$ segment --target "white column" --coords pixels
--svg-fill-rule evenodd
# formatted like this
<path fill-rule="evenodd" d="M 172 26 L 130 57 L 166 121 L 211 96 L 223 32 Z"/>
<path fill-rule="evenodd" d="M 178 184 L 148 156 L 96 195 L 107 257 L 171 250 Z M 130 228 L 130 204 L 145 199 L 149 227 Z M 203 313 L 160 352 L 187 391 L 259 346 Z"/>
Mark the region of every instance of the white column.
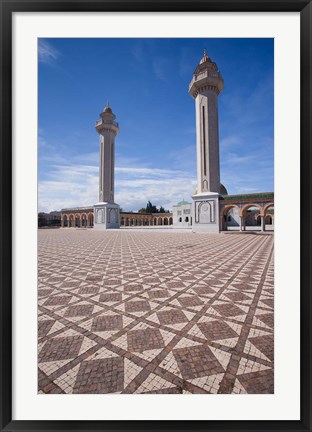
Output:
<path fill-rule="evenodd" d="M 243 231 L 244 225 L 244 217 L 242 216 L 240 216 L 240 231 Z"/>
<path fill-rule="evenodd" d="M 261 215 L 261 231 L 265 231 L 265 216 L 263 215 Z"/>

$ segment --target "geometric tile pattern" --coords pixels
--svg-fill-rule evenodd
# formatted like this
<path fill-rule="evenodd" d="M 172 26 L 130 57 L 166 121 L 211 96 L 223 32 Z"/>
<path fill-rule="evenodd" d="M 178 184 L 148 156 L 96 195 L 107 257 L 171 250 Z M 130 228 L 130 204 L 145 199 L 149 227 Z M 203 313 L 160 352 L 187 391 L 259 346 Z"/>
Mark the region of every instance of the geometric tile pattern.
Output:
<path fill-rule="evenodd" d="M 165 348 L 164 342 L 159 329 L 148 328 L 139 330 L 129 331 L 127 335 L 128 347 L 129 351 L 143 351 L 152 349 Z"/>
<path fill-rule="evenodd" d="M 92 326 L 91 330 L 96 332 L 99 331 L 119 330 L 123 328 L 123 324 L 122 317 L 121 315 L 109 315 L 105 316 L 101 315 L 103 316 L 98 316 L 93 319 Z"/>
<path fill-rule="evenodd" d="M 49 339 L 45 344 L 39 354 L 39 361 L 49 362 L 51 361 L 69 359 L 77 356 L 79 352 L 82 342 L 84 336 L 69 336 L 67 337 L 61 337 Z"/>
<path fill-rule="evenodd" d="M 213 321 L 199 323 L 198 326 L 201 331 L 206 337 L 208 339 L 212 341 L 215 340 L 219 340 L 233 338 L 238 336 L 237 334 L 226 322 L 218 320 L 211 320 Z"/>
<path fill-rule="evenodd" d="M 64 316 L 69 317 L 83 316 L 87 316 L 92 313 L 94 306 L 89 304 L 85 304 L 81 305 L 77 304 L 79 305 L 73 305 L 68 307 L 64 315 Z"/>
<path fill-rule="evenodd" d="M 245 394 L 274 393 L 274 283 L 273 238 L 272 234 L 224 233 L 219 235 L 184 232 L 126 229 L 107 231 L 65 229 L 61 230 L 38 230 L 38 392 L 42 394 L 67 393 L 179 394 L 184 393 Z"/>
<path fill-rule="evenodd" d="M 80 366 L 74 388 L 74 393 L 90 393 L 94 394 L 99 393 L 109 393 L 118 392 L 123 389 L 124 375 L 124 368 L 123 359 L 120 357 L 113 357 L 96 360 L 88 361 L 83 361 Z"/>
<path fill-rule="evenodd" d="M 172 324 L 184 323 L 188 322 L 188 320 L 186 316 L 181 310 L 177 309 L 169 309 L 171 310 L 166 310 L 158 312 L 157 315 L 159 320 L 161 324 L 165 325 Z"/>
<path fill-rule="evenodd" d="M 187 380 L 204 376 L 208 376 L 213 375 L 219 373 L 225 373 L 223 368 L 208 346 L 202 345 L 197 346 L 184 348 L 173 350 L 174 357 L 176 358 L 177 362 L 183 378 Z"/>

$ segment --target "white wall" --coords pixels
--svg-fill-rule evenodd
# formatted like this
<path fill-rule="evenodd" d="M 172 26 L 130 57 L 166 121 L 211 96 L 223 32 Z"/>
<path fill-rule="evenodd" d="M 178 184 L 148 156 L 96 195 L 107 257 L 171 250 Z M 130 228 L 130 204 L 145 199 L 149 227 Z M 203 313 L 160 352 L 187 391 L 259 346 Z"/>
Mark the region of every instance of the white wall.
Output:
<path fill-rule="evenodd" d="M 176 227 L 190 227 L 192 224 L 192 205 L 191 203 L 187 203 L 179 206 L 173 206 L 173 225 Z"/>

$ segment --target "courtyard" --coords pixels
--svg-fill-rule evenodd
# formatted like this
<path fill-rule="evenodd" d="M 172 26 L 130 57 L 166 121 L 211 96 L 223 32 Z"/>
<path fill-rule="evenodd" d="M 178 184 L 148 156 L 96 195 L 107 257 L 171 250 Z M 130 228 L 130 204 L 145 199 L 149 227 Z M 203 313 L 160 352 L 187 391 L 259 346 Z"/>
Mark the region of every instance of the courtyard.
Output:
<path fill-rule="evenodd" d="M 47 229 L 38 231 L 38 392 L 43 394 L 60 393 L 192 394 L 209 393 L 219 394 L 274 393 L 274 288 L 273 235 L 256 233 L 196 234 L 189 232 L 162 232 L 158 230 L 120 230 L 98 231 L 91 229 Z"/>

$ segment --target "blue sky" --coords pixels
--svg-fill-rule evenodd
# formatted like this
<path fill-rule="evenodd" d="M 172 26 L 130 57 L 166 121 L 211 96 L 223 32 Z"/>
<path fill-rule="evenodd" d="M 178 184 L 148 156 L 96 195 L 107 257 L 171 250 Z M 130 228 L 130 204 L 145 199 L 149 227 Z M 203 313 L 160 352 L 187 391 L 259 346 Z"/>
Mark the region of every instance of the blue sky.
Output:
<path fill-rule="evenodd" d="M 115 201 L 126 211 L 136 211 L 149 201 L 158 206 L 163 205 L 167 210 L 183 198 L 189 201 L 196 187 L 195 103 L 188 93 L 188 85 L 205 47 L 209 56 L 217 63 L 224 80 L 224 90 L 219 97 L 219 120 L 221 180 L 231 194 L 273 191 L 274 183 L 274 44 L 273 39 L 38 39 L 38 66 L 39 70 L 38 95 L 38 154 L 39 160 L 38 211 L 60 210 L 65 207 L 92 205 L 98 201 L 98 181 L 99 137 L 95 130 L 95 123 L 108 99 L 120 126 L 120 131 L 116 138 L 115 177 Z"/>

